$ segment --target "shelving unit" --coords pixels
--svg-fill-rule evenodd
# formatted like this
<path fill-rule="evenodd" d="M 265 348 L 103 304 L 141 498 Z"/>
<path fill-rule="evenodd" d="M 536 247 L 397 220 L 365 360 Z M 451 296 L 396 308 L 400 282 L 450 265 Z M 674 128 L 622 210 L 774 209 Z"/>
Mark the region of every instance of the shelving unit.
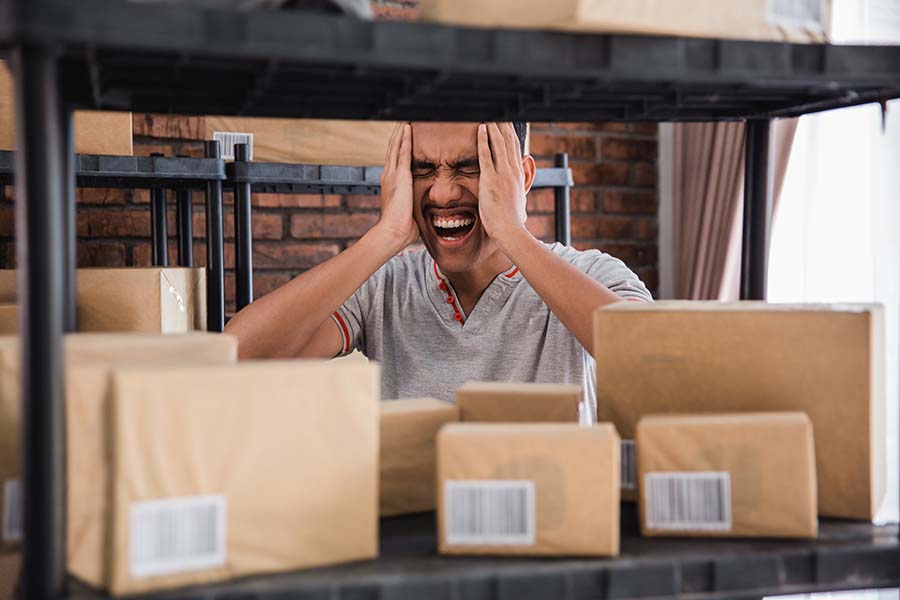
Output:
<path fill-rule="evenodd" d="M 23 403 L 26 512 L 23 586 L 29 600 L 92 596 L 70 586 L 65 574 L 65 440 L 61 340 L 74 283 L 74 188 L 78 166 L 71 149 L 71 110 L 77 108 L 171 113 L 367 119 L 585 121 L 610 120 L 746 120 L 747 136 L 742 297 L 764 298 L 767 235 L 767 152 L 770 119 L 900 97 L 900 47 L 840 47 L 658 37 L 456 28 L 416 23 L 364 22 L 342 17 L 285 12 L 229 13 L 185 4 L 155 5 L 106 0 L 0 0 L 0 50 L 10 53 L 16 85 L 19 184 L 17 244 L 22 261 Z M 626 527 L 621 558 L 609 560 L 473 560 L 434 557 L 433 534 L 412 518 L 385 523 L 382 559 L 362 564 L 267 577 L 154 596 L 162 598 L 412 597 L 426 594 L 439 598 L 597 598 L 677 597 L 701 599 L 900 585 L 900 547 L 896 528 L 823 520 L 821 538 L 813 542 L 653 541 L 639 539 Z M 221 235 L 223 180 L 207 179 L 209 240 Z M 221 270 L 221 245 L 211 244 L 210 269 Z M 286 184 L 244 181 L 247 196 L 255 186 Z M 208 143 L 207 158 L 218 160 L 217 146 Z"/>

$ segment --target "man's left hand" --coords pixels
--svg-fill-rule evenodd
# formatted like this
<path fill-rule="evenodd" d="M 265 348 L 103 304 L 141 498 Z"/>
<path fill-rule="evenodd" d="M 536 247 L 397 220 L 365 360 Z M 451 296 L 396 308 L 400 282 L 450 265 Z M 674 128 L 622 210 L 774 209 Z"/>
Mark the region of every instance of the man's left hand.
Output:
<path fill-rule="evenodd" d="M 502 245 L 506 237 L 523 231 L 526 218 L 526 201 L 525 178 L 522 155 L 518 138 L 512 123 L 480 123 L 477 135 L 478 153 L 480 170 L 479 193 L 479 217 L 487 235 Z"/>

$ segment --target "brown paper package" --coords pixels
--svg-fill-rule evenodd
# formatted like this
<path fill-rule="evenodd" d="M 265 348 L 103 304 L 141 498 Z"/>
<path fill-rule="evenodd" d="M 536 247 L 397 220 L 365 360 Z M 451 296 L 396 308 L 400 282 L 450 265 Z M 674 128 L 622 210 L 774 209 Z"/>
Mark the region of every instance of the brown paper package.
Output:
<path fill-rule="evenodd" d="M 879 305 L 772 305 L 761 303 L 674 302 L 649 304 L 621 303 L 595 312 L 595 356 L 597 360 L 597 398 L 599 419 L 613 422 L 624 439 L 632 439 L 638 418 L 646 414 L 799 411 L 807 413 L 814 427 L 818 488 L 818 513 L 823 516 L 872 520 L 885 492 L 886 451 L 884 421 L 884 316 Z"/>
<path fill-rule="evenodd" d="M 13 600 L 13 594 L 20 570 L 21 558 L 19 554 L 15 553 L 11 554 L 0 554 L 0 600 Z"/>
<path fill-rule="evenodd" d="M 64 339 L 65 357 L 67 372 L 67 394 L 70 401 L 76 385 L 80 397 L 102 399 L 107 391 L 106 378 L 101 374 L 88 380 L 74 377 L 76 370 L 83 366 L 141 365 L 224 364 L 236 363 L 237 357 L 237 339 L 227 334 L 195 333 L 180 335 L 126 334 L 68 334 Z M 19 338 L 15 336 L 0 336 L 0 509 L 10 500 L 3 496 L 2 482 L 20 478 L 20 441 L 21 403 Z M 81 471 L 91 465 L 77 464 L 78 453 L 98 443 L 88 438 L 87 445 L 67 454 L 68 468 L 72 475 L 68 481 L 69 492 L 75 494 L 87 483 L 80 478 Z M 78 519 L 69 518 L 69 547 L 71 552 L 73 541 L 79 540 Z M 10 550 L 18 547 L 17 543 L 0 540 L 0 549 Z M 67 415 L 70 429 L 77 414 L 69 411 Z M 99 504 L 91 510 L 103 510 Z"/>
<path fill-rule="evenodd" d="M 382 517 L 435 510 L 436 437 L 444 423 L 459 422 L 459 412 L 457 407 L 451 403 L 429 398 L 384 401 L 380 405 L 380 513 Z"/>
<path fill-rule="evenodd" d="M 810 27 L 769 13 L 767 0 L 742 0 L 738 2 L 724 2 L 718 0 L 557 0 L 550 2 L 539 0 L 504 0 L 489 2 L 474 0 L 421 0 L 420 9 L 423 20 L 436 22 L 485 27 L 535 28 L 608 33 L 627 33 L 714 38 L 728 38 L 809 43 L 826 43 L 831 4 L 831 0 L 822 0 L 821 6 L 824 23 L 823 27 Z"/>
<path fill-rule="evenodd" d="M 711 415 L 647 416 L 639 421 L 636 433 L 638 473 L 641 480 L 639 512 L 642 534 L 648 536 L 730 537 L 775 537 L 808 538 L 817 536 L 817 525 L 815 459 L 812 424 L 805 413 L 794 412 Z M 657 475 L 673 472 L 707 472 L 728 473 L 730 511 L 729 527 L 718 530 L 704 530 L 685 528 L 672 529 L 648 526 L 648 488 L 645 478 L 650 473 Z M 658 498 L 655 502 L 666 504 L 667 498 Z M 680 499 L 686 499 L 680 494 L 674 494 Z"/>
<path fill-rule="evenodd" d="M 253 134 L 253 161 L 266 162 L 366 166 L 383 165 L 388 141 L 395 125 L 393 122 L 302 119 L 283 119 L 207 116 L 205 120 L 206 139 L 212 139 L 215 132 Z"/>
<path fill-rule="evenodd" d="M 456 403 L 460 410 L 460 419 L 465 422 L 578 422 L 578 406 L 583 398 L 582 386 L 567 384 L 550 384 L 487 382 L 467 382 L 456 391 Z"/>
<path fill-rule="evenodd" d="M 602 423 L 592 427 L 581 427 L 576 424 L 534 423 L 511 424 L 489 423 L 458 423 L 444 426 L 438 436 L 438 486 L 439 551 L 444 554 L 520 555 L 575 555 L 616 556 L 619 550 L 619 438 L 612 424 Z M 534 482 L 534 542 L 500 545 L 493 543 L 448 543 L 447 481 L 467 482 L 474 481 L 517 481 Z"/>
<path fill-rule="evenodd" d="M 339 365 L 316 361 L 259 361 L 235 365 L 170 368 L 134 368 L 114 370 L 106 402 L 73 394 L 68 407 L 73 416 L 68 447 L 85 449 L 77 459 L 78 476 L 86 480 L 80 494 L 70 495 L 70 518 L 80 515 L 82 545 L 76 549 L 80 559 L 69 566 L 74 575 L 94 586 L 110 590 L 115 596 L 246 576 L 372 558 L 377 554 L 378 502 L 378 366 L 360 363 Z M 222 561 L 202 568 L 140 576 L 134 549 L 140 538 L 132 537 L 129 516 L 151 501 L 195 499 L 210 496 L 222 499 L 226 521 Z M 104 511 L 95 510 L 105 496 L 111 500 Z"/>
<path fill-rule="evenodd" d="M 128 112 L 76 111 L 74 115 L 74 136 L 75 152 L 84 154 L 133 155 L 132 121 L 132 114 Z M 4 61 L 0 61 L 0 150 L 10 151 L 15 149 L 15 132 L 14 101 L 11 76 Z"/>

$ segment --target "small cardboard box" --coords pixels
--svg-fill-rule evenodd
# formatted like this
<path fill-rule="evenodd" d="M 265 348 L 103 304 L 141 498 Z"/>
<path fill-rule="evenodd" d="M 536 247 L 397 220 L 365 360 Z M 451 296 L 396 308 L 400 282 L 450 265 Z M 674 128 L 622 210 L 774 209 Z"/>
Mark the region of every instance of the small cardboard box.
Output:
<path fill-rule="evenodd" d="M 20 571 L 21 561 L 21 557 L 17 552 L 10 554 L 0 554 L 0 600 L 13 600 L 13 595 Z"/>
<path fill-rule="evenodd" d="M 521 555 L 571 555 L 616 556 L 619 551 L 619 437 L 611 424 L 583 427 L 573 424 L 540 423 L 514 424 L 484 423 L 447 424 L 438 435 L 438 497 L 439 551 L 444 554 Z"/>
<path fill-rule="evenodd" d="M 71 334 L 64 337 L 65 362 L 67 371 L 67 387 L 72 384 L 74 370 L 83 365 L 129 365 L 152 364 L 162 365 L 203 364 L 224 364 L 235 363 L 237 359 L 237 339 L 230 335 L 222 334 L 193 333 L 184 335 L 116 334 Z M 21 513 L 20 475 L 21 388 L 20 383 L 20 339 L 15 336 L 1 336 L 0 341 L 0 508 L 4 517 Z M 21 532 L 12 526 L 20 520 L 3 518 L 4 527 L 0 532 L 0 550 L 12 550 L 18 548 Z M 82 396 L 101 398 L 105 396 L 107 388 L 105 379 L 101 377 L 91 385 L 81 384 Z M 81 478 L 81 467 L 72 468 L 73 454 L 68 453 L 71 476 L 68 481 L 70 493 L 86 483 Z M 81 533 L 69 520 L 69 543 L 78 540 Z M 68 412 L 69 428 L 73 414 Z"/>
<path fill-rule="evenodd" d="M 815 429 L 819 514 L 824 516 L 872 520 L 884 496 L 886 474 L 884 316 L 881 305 L 795 305 L 748 302 L 677 302 L 619 303 L 595 312 L 595 355 L 597 362 L 597 400 L 599 420 L 613 422 L 624 439 L 633 439 L 638 418 L 647 414 L 799 411 L 807 413 Z"/>
<path fill-rule="evenodd" d="M 252 160 L 262 162 L 365 166 L 380 166 L 384 164 L 388 140 L 395 126 L 394 122 L 299 119 L 282 119 L 212 116 L 206 116 L 205 121 L 206 139 L 213 139 L 215 133 L 252 134 Z"/>
<path fill-rule="evenodd" d="M 76 153 L 129 156 L 133 155 L 132 112 L 76 111 L 74 115 L 74 144 Z M 10 151 L 15 149 L 15 126 L 13 84 L 11 76 L 4 61 L 0 61 L 0 150 Z"/>
<path fill-rule="evenodd" d="M 568 384 L 548 384 L 493 382 L 467 382 L 456 391 L 456 403 L 460 410 L 460 419 L 465 422 L 565 422 L 578 423 L 579 419 L 578 405 L 583 399 L 583 391 L 581 386 Z"/>
<path fill-rule="evenodd" d="M 649 536 L 728 537 L 773 537 L 808 538 L 817 536 L 817 496 L 812 423 L 805 413 L 796 412 L 712 415 L 646 416 L 638 422 L 636 437 L 640 491 L 640 518 L 642 535 Z"/>
<path fill-rule="evenodd" d="M 420 9 L 422 20 L 472 26 L 550 29 L 602 33 L 644 34 L 712 38 L 729 38 L 783 42 L 826 43 L 831 11 L 831 0 L 815 0 L 803 2 L 774 2 L 770 0 L 742 0 L 738 1 L 705 0 L 558 0 L 551 2 L 536 0 L 504 0 L 489 2 L 474 0 L 421 0 Z"/>
<path fill-rule="evenodd" d="M 436 439 L 438 432 L 444 424 L 459 421 L 459 409 L 449 402 L 428 398 L 385 401 L 380 404 L 380 513 L 382 517 L 435 510 Z"/>
<path fill-rule="evenodd" d="M 126 368 L 109 373 L 110 391 L 104 402 L 72 392 L 67 406 L 72 416 L 68 448 L 84 485 L 70 496 L 69 518 L 81 533 L 81 545 L 70 545 L 69 571 L 87 583 L 120 595 L 371 558 L 378 552 L 378 366 L 360 363 L 339 365 L 317 361 L 261 361 L 222 366 Z M 78 371 L 95 377 L 88 366 Z"/>

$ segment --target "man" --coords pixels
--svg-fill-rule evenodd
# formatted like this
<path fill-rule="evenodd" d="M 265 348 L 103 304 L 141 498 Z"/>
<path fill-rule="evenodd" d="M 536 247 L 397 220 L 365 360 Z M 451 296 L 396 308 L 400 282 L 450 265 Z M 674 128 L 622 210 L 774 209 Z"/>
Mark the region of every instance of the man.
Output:
<path fill-rule="evenodd" d="M 431 397 L 453 401 L 456 388 L 468 380 L 569 383 L 584 384 L 588 406 L 595 406 L 592 312 L 601 306 L 622 300 L 651 301 L 647 288 L 621 261 L 595 250 L 581 252 L 561 244 L 545 244 L 526 231 L 526 197 L 535 177 L 535 161 L 524 153 L 525 123 L 401 123 L 390 138 L 382 181 L 381 219 L 356 244 L 245 308 L 231 320 L 225 330 L 238 336 L 240 357 L 336 357 L 357 349 L 382 364 L 382 398 Z M 401 252 L 420 236 L 426 250 Z"/>

